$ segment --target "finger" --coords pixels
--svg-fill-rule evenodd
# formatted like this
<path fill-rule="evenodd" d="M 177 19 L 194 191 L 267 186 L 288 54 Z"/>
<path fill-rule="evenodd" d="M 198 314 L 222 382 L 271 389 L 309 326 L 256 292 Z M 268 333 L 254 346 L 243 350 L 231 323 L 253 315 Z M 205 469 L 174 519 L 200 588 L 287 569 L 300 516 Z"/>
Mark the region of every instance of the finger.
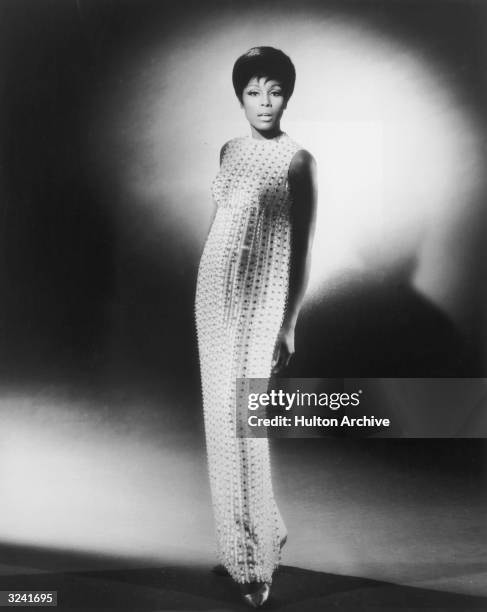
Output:
<path fill-rule="evenodd" d="M 274 365 L 277 363 L 280 351 L 280 345 L 278 344 L 276 344 L 274 348 L 272 360 L 272 365 Z"/>
<path fill-rule="evenodd" d="M 287 357 L 287 351 L 285 351 L 283 347 L 281 349 L 278 360 L 276 366 L 276 370 L 278 371 L 282 370 L 285 365 Z"/>
<path fill-rule="evenodd" d="M 274 353 L 271 364 L 273 368 L 274 367 L 275 367 L 278 361 L 279 355 L 278 351 L 276 350 Z"/>
<path fill-rule="evenodd" d="M 281 349 L 277 358 L 273 368 L 273 373 L 275 373 L 279 372 L 282 367 L 283 360 L 283 356 L 282 351 Z"/>
<path fill-rule="evenodd" d="M 279 371 L 281 371 L 286 367 L 287 361 L 285 357 L 283 357 L 280 361 L 278 365 L 279 369 Z"/>
<path fill-rule="evenodd" d="M 293 353 L 288 350 L 287 347 L 283 347 L 283 349 L 281 352 L 281 359 L 279 365 L 280 370 L 281 370 L 287 367 L 293 354 Z"/>
<path fill-rule="evenodd" d="M 279 370 L 279 360 L 278 360 L 274 362 L 272 366 L 272 373 L 277 373 Z"/>

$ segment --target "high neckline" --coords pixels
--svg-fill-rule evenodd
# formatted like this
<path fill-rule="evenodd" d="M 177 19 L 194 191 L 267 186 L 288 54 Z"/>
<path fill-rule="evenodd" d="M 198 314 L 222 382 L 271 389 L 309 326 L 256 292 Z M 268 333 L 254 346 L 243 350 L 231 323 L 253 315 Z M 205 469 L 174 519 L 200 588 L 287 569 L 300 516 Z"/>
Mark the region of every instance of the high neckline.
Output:
<path fill-rule="evenodd" d="M 248 141 L 256 143 L 278 143 L 288 137 L 287 132 L 283 132 L 277 136 L 273 138 L 268 139 L 264 138 L 256 138 L 251 135 L 248 135 L 245 137 Z"/>

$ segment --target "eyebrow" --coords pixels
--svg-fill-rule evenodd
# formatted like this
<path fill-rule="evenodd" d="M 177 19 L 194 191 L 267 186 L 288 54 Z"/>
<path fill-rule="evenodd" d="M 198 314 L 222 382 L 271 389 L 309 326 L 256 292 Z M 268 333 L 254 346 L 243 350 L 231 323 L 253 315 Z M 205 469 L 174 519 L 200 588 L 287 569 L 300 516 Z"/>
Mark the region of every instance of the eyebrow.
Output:
<path fill-rule="evenodd" d="M 283 86 L 279 83 L 275 83 L 269 87 L 269 89 L 276 88 L 281 88 L 282 90 Z M 249 89 L 254 87 L 256 88 L 260 88 L 260 85 L 258 84 L 254 84 L 250 85 L 246 85 L 245 88 L 245 89 Z"/>

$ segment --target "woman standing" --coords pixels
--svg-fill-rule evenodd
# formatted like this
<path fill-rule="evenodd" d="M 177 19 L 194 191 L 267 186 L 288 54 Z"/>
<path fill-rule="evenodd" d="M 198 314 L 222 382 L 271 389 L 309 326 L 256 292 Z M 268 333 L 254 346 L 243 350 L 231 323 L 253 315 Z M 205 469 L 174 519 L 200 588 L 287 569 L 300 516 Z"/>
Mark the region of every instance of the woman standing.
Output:
<path fill-rule="evenodd" d="M 234 138 L 221 147 L 220 170 L 212 185 L 216 211 L 200 262 L 196 292 L 195 311 L 201 374 L 208 465 L 216 527 L 218 556 L 221 564 L 239 585 L 246 601 L 255 607 L 263 604 L 269 596 L 273 573 L 279 564 L 287 532 L 273 495 L 268 442 L 266 438 L 238 438 L 235 433 L 236 419 L 235 399 L 237 378 L 268 378 L 285 367 L 294 351 L 294 331 L 307 283 L 316 205 L 315 163 L 313 157 L 281 130 L 280 120 L 294 89 L 295 68 L 288 56 L 273 47 L 254 47 L 236 60 L 232 75 L 235 92 L 250 126 L 251 136 Z"/>

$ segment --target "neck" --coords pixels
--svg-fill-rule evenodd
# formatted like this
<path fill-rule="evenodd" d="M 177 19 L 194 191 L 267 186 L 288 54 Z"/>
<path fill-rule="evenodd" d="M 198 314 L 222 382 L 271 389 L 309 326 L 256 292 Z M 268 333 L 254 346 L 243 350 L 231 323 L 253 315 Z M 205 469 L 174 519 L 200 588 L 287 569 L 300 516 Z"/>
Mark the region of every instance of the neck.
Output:
<path fill-rule="evenodd" d="M 283 134 L 283 133 L 279 125 L 274 128 L 275 129 L 269 130 L 261 131 L 257 129 L 251 125 L 251 134 L 253 138 L 263 140 L 270 140 L 279 136 Z"/>

